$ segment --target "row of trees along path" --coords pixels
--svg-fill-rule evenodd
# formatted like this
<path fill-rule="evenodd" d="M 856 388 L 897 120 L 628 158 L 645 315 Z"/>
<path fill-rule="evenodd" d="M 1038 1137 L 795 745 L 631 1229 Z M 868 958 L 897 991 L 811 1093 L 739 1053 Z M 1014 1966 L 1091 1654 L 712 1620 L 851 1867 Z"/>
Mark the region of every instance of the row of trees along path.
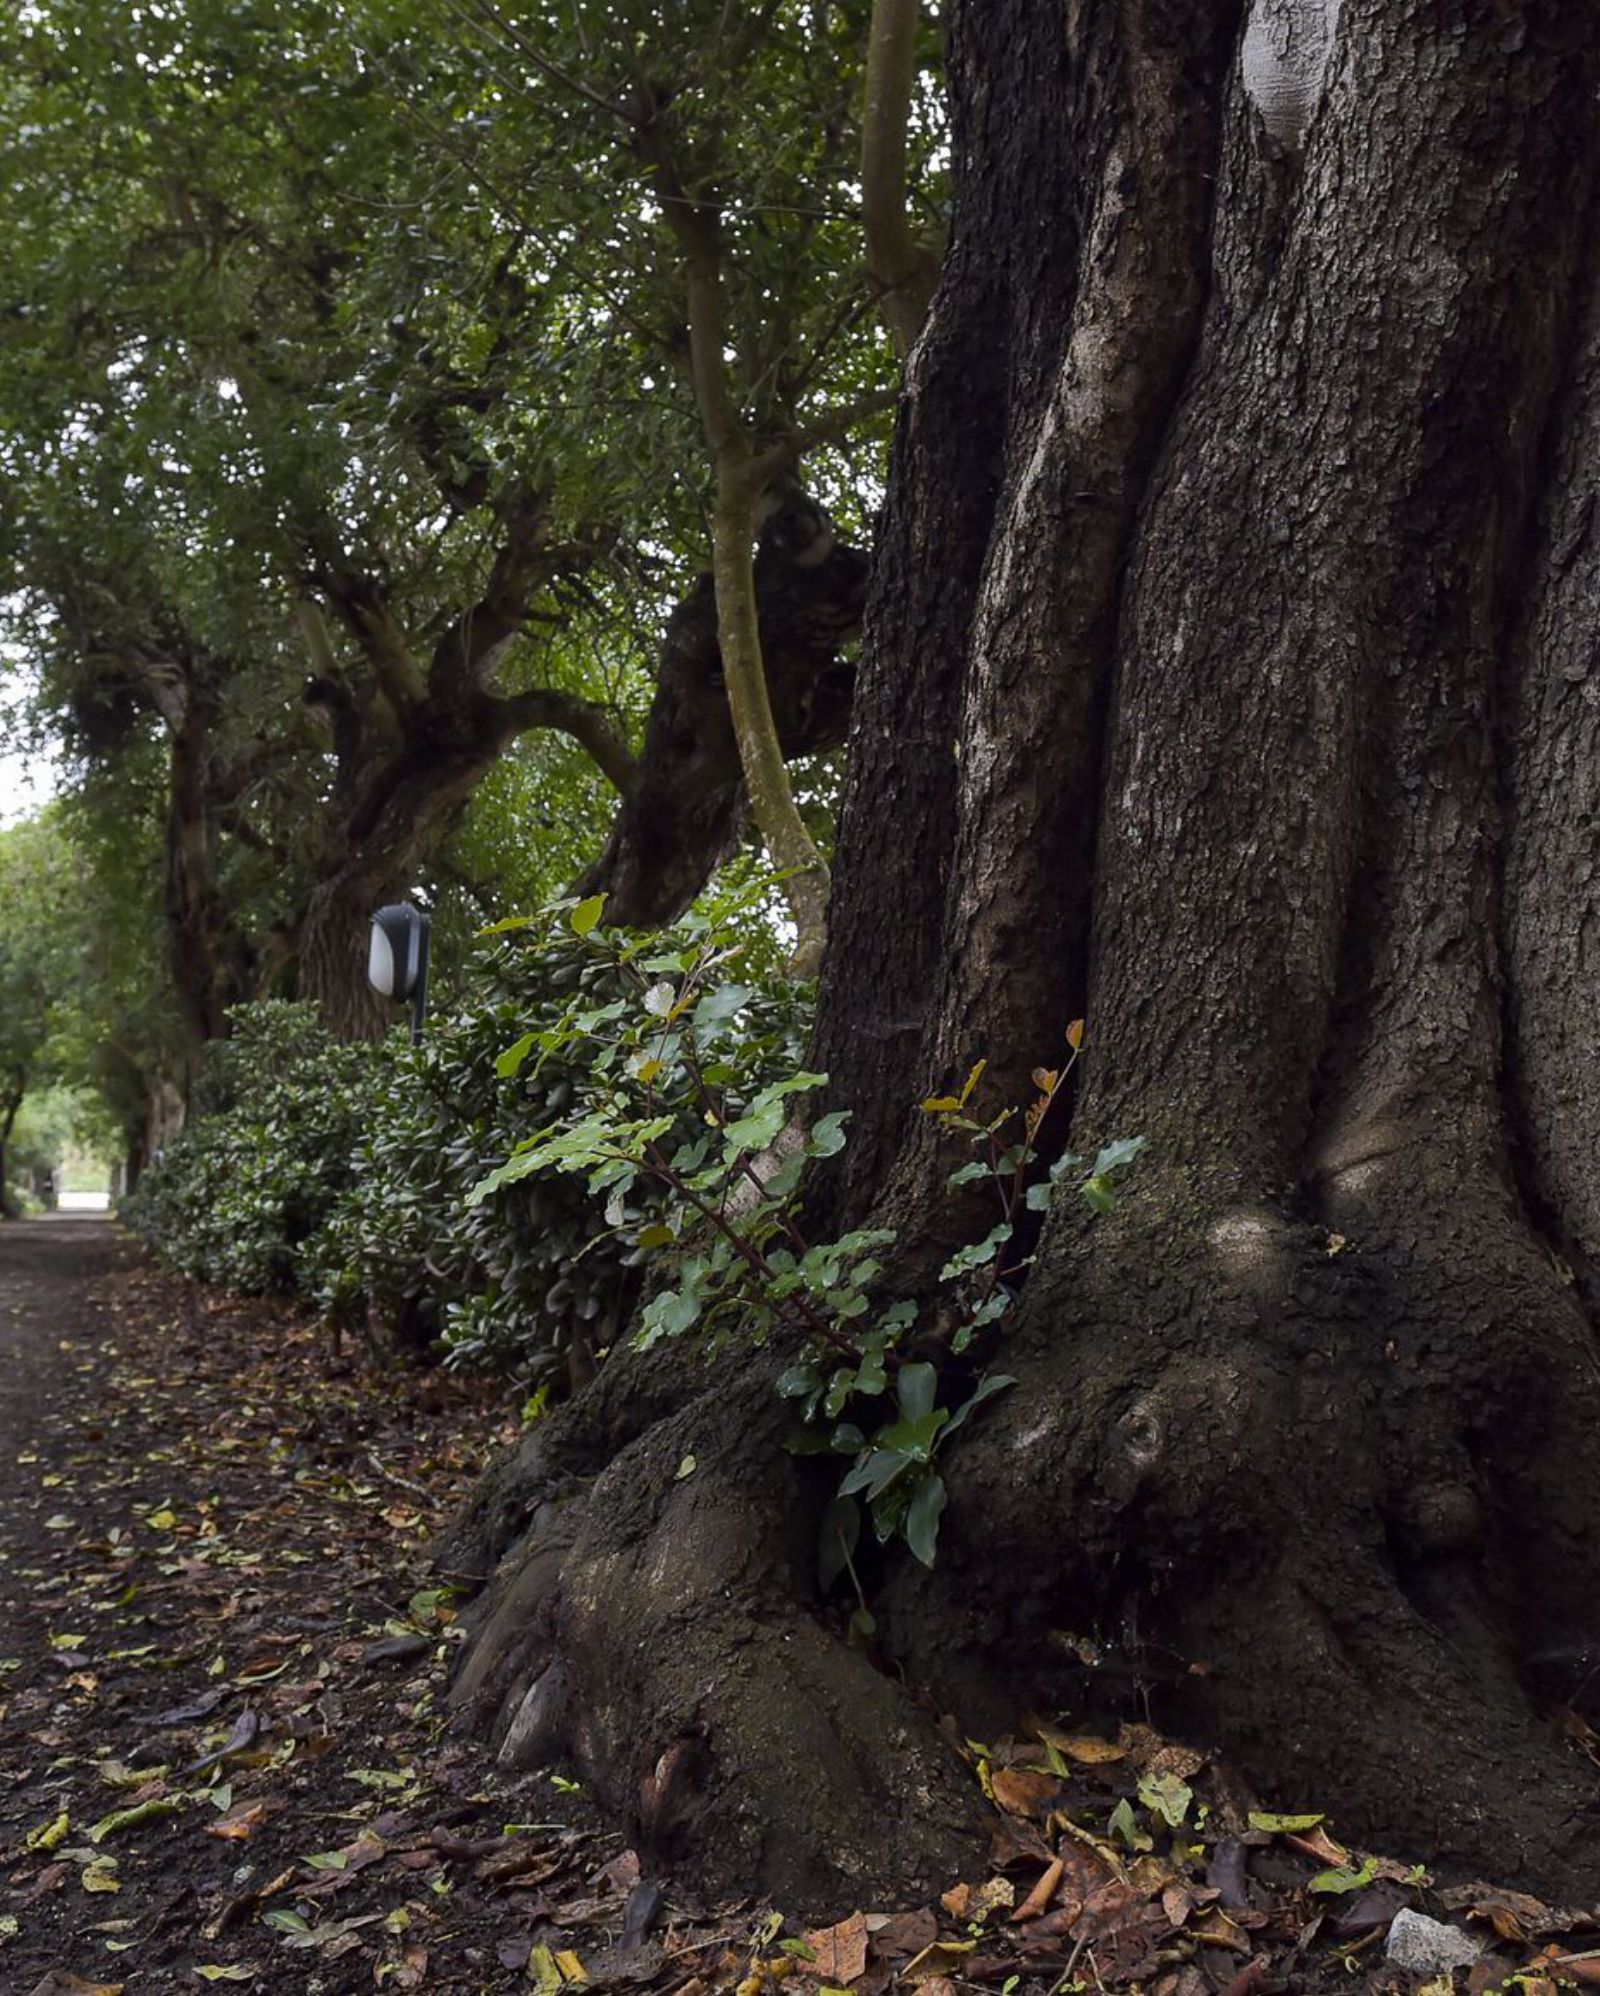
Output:
<path fill-rule="evenodd" d="M 1139 1196 L 1091 1227 L 1076 1209 L 1048 1213 L 1004 1358 L 1018 1382 L 953 1453 L 937 1569 L 888 1560 L 872 1597 L 890 1673 L 845 1641 L 816 1598 L 811 1557 L 820 1492 L 785 1454 L 771 1354 L 622 1353 L 485 1479 L 441 1554 L 451 1579 L 483 1589 L 455 1697 L 529 1768 L 570 1769 L 650 1855 L 693 1864 L 712 1885 L 816 1903 L 933 1887 L 983 1847 L 992 1817 L 940 1715 L 987 1740 L 1084 1701 L 1087 1643 L 1188 1739 L 1224 1742 L 1248 1777 L 1289 1804 L 1332 1797 L 1364 1838 L 1581 1901 L 1600 1868 L 1596 1773 L 1564 1711 L 1600 1636 L 1600 1373 L 1593 1340 L 1600 1201 L 1592 837 L 1600 751 L 1591 681 L 1600 566 L 1591 472 L 1600 424 L 1599 31 L 1565 0 L 1346 0 L 1277 63 L 1238 0 L 953 0 L 948 16 L 953 192 L 949 254 L 907 371 L 865 615 L 815 1056 L 853 1120 L 843 1169 L 820 1196 L 838 1220 L 896 1226 L 912 1283 L 964 1227 L 922 1095 L 987 1056 L 983 1109 L 1016 1103 L 1070 1019 L 1088 1018 L 1090 1054 L 1070 1140 L 1147 1136 Z"/>

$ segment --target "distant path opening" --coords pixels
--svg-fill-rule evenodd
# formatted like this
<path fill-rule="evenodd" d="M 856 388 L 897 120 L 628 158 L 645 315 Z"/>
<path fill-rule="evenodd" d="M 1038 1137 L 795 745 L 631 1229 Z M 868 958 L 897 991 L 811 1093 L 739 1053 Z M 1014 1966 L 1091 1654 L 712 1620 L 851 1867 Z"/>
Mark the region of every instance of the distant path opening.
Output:
<path fill-rule="evenodd" d="M 39 1433 L 39 1411 L 51 1402 L 71 1367 L 63 1345 L 76 1354 L 103 1329 L 104 1318 L 89 1296 L 136 1248 L 103 1213 L 57 1212 L 26 1220 L 0 1224 L 0 1375 L 6 1382 L 0 1397 L 0 1497 L 10 1489 L 18 1448 Z"/>

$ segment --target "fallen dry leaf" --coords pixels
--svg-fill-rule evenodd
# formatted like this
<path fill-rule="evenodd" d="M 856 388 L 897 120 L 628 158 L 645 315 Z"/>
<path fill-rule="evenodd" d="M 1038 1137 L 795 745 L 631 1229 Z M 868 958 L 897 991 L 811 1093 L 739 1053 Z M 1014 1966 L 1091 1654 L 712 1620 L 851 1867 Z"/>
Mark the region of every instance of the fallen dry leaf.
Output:
<path fill-rule="evenodd" d="M 968 1917 L 978 1921 L 995 1911 L 1011 1909 L 1015 1903 L 1015 1888 L 1009 1879 L 996 1875 L 971 1891 L 968 1906 Z"/>
<path fill-rule="evenodd" d="M 995 1768 L 990 1771 L 989 1784 L 996 1805 L 1009 1814 L 1038 1819 L 1047 1814 L 1050 1806 L 1062 1792 L 1062 1783 L 1058 1777 L 1025 1769 Z"/>
<path fill-rule="evenodd" d="M 1557 1954 L 1546 1957 L 1544 1964 L 1555 1970 L 1557 1980 L 1572 1980 L 1587 1985 L 1600 1985 L 1600 1951 L 1570 1954 Z"/>
<path fill-rule="evenodd" d="M 1326 1865 L 1342 1868 L 1350 1863 L 1350 1853 L 1328 1835 L 1324 1828 L 1319 1827 L 1313 1831 L 1305 1834 L 1292 1833 L 1285 1836 L 1285 1843 Z"/>
<path fill-rule="evenodd" d="M 865 1972 L 867 1960 L 868 1934 L 865 1916 L 858 1910 L 833 1927 L 806 1932 L 804 1939 L 813 1956 L 809 1969 L 822 1981 L 835 1986 L 851 1983 Z"/>
<path fill-rule="evenodd" d="M 930 1908 L 921 1908 L 909 1912 L 886 1917 L 871 1933 L 871 1945 L 874 1952 L 884 1958 L 918 1953 L 935 1942 L 938 1929 L 937 1917 Z"/>
<path fill-rule="evenodd" d="M 1220 1946 L 1243 1955 L 1250 1955 L 1252 1944 L 1241 1927 L 1219 1908 L 1214 1907 L 1187 1928 L 1187 1932 L 1207 1945 Z"/>
<path fill-rule="evenodd" d="M 964 1965 L 964 1959 L 976 1950 L 976 1941 L 941 1941 L 927 1948 L 909 1962 L 901 1973 L 909 1984 L 927 1989 L 931 1981 L 960 1973 Z"/>
<path fill-rule="evenodd" d="M 1066 1758 L 1082 1765 L 1102 1765 L 1120 1762 L 1127 1757 L 1125 1748 L 1100 1736 L 1068 1734 L 1054 1728 L 1040 1729 L 1040 1738 Z"/>
<path fill-rule="evenodd" d="M 269 1812 L 269 1805 L 263 1798 L 246 1804 L 237 1805 L 224 1816 L 205 1826 L 205 1835 L 223 1840 L 246 1841 L 265 1819 Z"/>
<path fill-rule="evenodd" d="M 1498 1937 L 1516 1943 L 1531 1942 L 1569 1931 L 1584 1922 L 1574 1910 L 1553 1907 L 1526 1893 L 1475 1881 L 1465 1886 L 1446 1889 L 1437 1896 L 1447 1910 L 1465 1911 L 1471 1917 L 1488 1920 Z"/>

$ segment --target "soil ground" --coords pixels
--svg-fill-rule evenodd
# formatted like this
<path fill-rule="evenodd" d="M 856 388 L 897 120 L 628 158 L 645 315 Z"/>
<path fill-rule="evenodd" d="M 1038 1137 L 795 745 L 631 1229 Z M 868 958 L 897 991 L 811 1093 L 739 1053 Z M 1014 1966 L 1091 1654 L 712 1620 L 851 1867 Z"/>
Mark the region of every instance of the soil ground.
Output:
<path fill-rule="evenodd" d="M 287 1991 L 640 1989 L 681 1996 L 851 1989 L 858 1996 L 1147 1988 L 1156 1996 L 1260 1996 L 1287 1989 L 1413 1988 L 1428 1980 L 1384 1955 L 1396 1911 L 1410 1907 L 1481 1954 L 1455 1981 L 1481 1993 L 1520 1973 L 1530 1995 L 1600 1978 L 1600 1916 L 1480 1885 L 1436 1891 L 1421 1867 L 1345 1850 L 1316 1816 L 1265 1818 L 1205 1756 L 1129 1724 L 1111 1739 L 1040 1721 L 1023 1741 L 958 1742 L 997 1807 L 993 1847 L 933 1906 L 857 1910 L 841 1922 L 807 1922 L 805 1909 L 706 1904 L 656 1878 L 560 1776 L 511 1777 L 443 1722 L 443 1692 L 458 1633 L 424 1548 L 509 1425 L 503 1388 L 432 1371 L 360 1371 L 310 1323 L 279 1306 L 208 1293 L 156 1269 L 104 1218 L 63 1216 L 0 1228 L 0 1776 L 0 1996 L 238 1986 Z"/>

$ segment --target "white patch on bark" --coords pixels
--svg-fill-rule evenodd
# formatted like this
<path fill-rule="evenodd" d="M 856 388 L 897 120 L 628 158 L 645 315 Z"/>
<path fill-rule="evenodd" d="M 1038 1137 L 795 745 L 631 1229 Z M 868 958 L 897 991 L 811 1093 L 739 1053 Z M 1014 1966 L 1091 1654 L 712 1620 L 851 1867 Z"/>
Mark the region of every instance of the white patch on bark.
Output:
<path fill-rule="evenodd" d="M 1210 1240 L 1214 1249 L 1238 1273 L 1254 1272 L 1274 1261 L 1289 1230 L 1281 1218 L 1271 1214 L 1244 1209 L 1237 1209 L 1218 1218 L 1210 1229 Z"/>
<path fill-rule="evenodd" d="M 1337 30 L 1341 0 L 1254 0 L 1241 47 L 1241 67 L 1244 86 L 1271 137 L 1288 150 L 1298 150 L 1319 102 Z"/>
<path fill-rule="evenodd" d="M 1280 1216 L 1262 1210 L 1239 1207 L 1219 1216 L 1208 1229 L 1208 1240 L 1227 1281 L 1242 1293 L 1265 1305 L 1281 1292 L 1285 1278 L 1287 1249 L 1292 1230 Z"/>

